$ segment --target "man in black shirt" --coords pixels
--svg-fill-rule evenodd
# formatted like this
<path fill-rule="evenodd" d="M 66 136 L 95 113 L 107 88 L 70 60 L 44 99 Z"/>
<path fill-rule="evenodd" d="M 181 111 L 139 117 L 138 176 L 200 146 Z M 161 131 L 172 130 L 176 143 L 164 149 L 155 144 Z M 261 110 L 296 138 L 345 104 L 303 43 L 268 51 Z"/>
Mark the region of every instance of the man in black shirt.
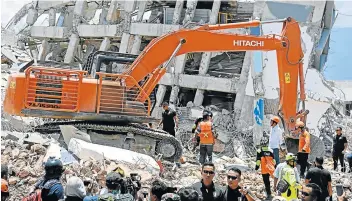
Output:
<path fill-rule="evenodd" d="M 178 120 L 176 112 L 170 108 L 167 102 L 165 102 L 162 104 L 164 111 L 162 114 L 162 119 L 159 124 L 159 128 L 162 123 L 163 125 L 163 130 L 174 136 L 175 136 L 175 126 L 178 127 Z"/>
<path fill-rule="evenodd" d="M 321 188 L 322 192 L 322 196 L 324 200 L 328 197 L 332 201 L 332 187 L 331 183 L 332 181 L 330 172 L 323 168 L 323 166 L 322 166 L 324 161 L 323 157 L 317 157 L 315 160 L 315 166 L 314 168 L 310 168 L 306 175 L 305 182 L 306 184 L 310 183 L 314 183 L 318 185 Z"/>
<path fill-rule="evenodd" d="M 342 135 L 342 129 L 341 127 L 337 127 L 336 131 L 336 135 L 333 140 L 333 154 L 332 152 L 334 163 L 334 170 L 336 170 L 338 165 L 338 160 L 340 160 L 341 167 L 341 171 L 344 172 L 346 170 L 344 162 L 344 155 L 346 151 L 347 147 L 347 141 L 346 137 Z"/>
<path fill-rule="evenodd" d="M 255 199 L 250 195 L 246 189 L 244 189 L 238 185 L 241 180 L 241 172 L 239 169 L 235 168 L 232 168 L 228 171 L 227 176 L 227 181 L 228 185 L 224 193 L 224 197 L 223 201 L 238 201 L 240 197 L 241 201 L 254 201 Z"/>
<path fill-rule="evenodd" d="M 209 162 L 205 162 L 202 166 L 202 170 L 201 168 L 202 174 L 202 180 L 192 185 L 191 188 L 192 188 L 197 191 L 202 200 L 203 201 L 223 201 L 223 197 L 224 193 L 222 188 L 218 185 L 214 184 L 213 179 L 215 175 L 215 166 L 213 163 Z"/>

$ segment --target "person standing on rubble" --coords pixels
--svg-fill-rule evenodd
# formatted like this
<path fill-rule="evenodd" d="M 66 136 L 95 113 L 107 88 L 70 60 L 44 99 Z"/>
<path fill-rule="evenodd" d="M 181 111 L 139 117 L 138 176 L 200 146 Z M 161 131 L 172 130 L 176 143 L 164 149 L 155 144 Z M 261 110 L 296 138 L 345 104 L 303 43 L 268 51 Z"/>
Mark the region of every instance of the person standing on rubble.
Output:
<path fill-rule="evenodd" d="M 1 164 L 1 201 L 6 201 L 9 197 L 9 193 L 8 176 L 8 166 L 5 164 Z"/>
<path fill-rule="evenodd" d="M 241 171 L 237 168 L 230 168 L 232 169 L 228 170 L 227 177 L 227 182 L 228 184 L 223 196 L 223 201 L 253 201 L 255 200 L 252 196 L 248 191 L 247 189 L 240 186 L 239 185 L 239 184 L 241 180 Z"/>
<path fill-rule="evenodd" d="M 274 157 L 277 165 L 278 164 L 280 163 L 279 151 L 280 147 L 283 143 L 283 138 L 282 133 L 283 133 L 280 127 L 279 126 L 280 118 L 277 116 L 275 116 L 271 118 L 270 125 L 271 126 L 269 142 L 269 148 L 273 150 Z"/>
<path fill-rule="evenodd" d="M 178 127 L 178 118 L 176 112 L 170 108 L 168 103 L 166 102 L 165 101 L 162 105 L 164 111 L 162 114 L 162 118 L 158 126 L 159 127 L 160 127 L 162 123 L 163 126 L 162 129 L 172 135 L 175 136 L 175 129 L 179 128 Z"/>
<path fill-rule="evenodd" d="M 207 162 L 202 165 L 201 171 L 202 179 L 200 182 L 195 183 L 190 187 L 197 191 L 202 200 L 203 201 L 223 201 L 223 197 L 224 193 L 222 188 L 218 185 L 214 184 L 213 179 L 215 175 L 215 166 L 212 162 Z"/>
<path fill-rule="evenodd" d="M 308 164 L 308 159 L 310 151 L 310 133 L 305 129 L 305 125 L 302 121 L 298 121 L 296 124 L 296 131 L 298 132 L 299 136 L 299 149 L 297 155 L 298 161 L 297 159 L 297 164 L 301 165 L 300 166 L 300 177 L 303 178 L 304 178 L 304 174 L 306 170 L 306 168 Z"/>
<path fill-rule="evenodd" d="M 87 196 L 82 200 L 85 201 L 91 201 L 110 200 L 131 201 L 134 201 L 134 197 L 130 194 L 121 194 L 121 186 L 123 182 L 123 180 L 120 174 L 116 172 L 112 171 L 114 172 L 110 172 L 106 177 L 106 182 L 107 192 L 103 194 L 95 196 Z"/>
<path fill-rule="evenodd" d="M 270 184 L 270 176 L 273 176 L 274 170 L 275 172 L 276 163 L 273 152 L 268 146 L 269 140 L 269 136 L 265 135 L 266 136 L 263 136 L 260 142 L 261 148 L 257 150 L 257 155 L 256 160 L 257 158 L 255 170 L 258 170 L 260 166 L 261 168 L 261 172 L 265 186 L 267 197 L 266 199 L 269 200 L 272 198 Z"/>
<path fill-rule="evenodd" d="M 340 160 L 341 170 L 343 173 L 346 170 L 344 162 L 344 154 L 346 153 L 347 147 L 347 141 L 346 137 L 342 134 L 342 127 L 337 127 L 336 130 L 336 135 L 333 140 L 333 153 L 332 153 L 334 164 L 334 170 L 336 170 L 338 166 L 338 160 Z"/>
<path fill-rule="evenodd" d="M 298 201 L 299 188 L 302 186 L 299 183 L 299 179 L 298 181 L 296 177 L 294 168 L 296 164 L 296 157 L 293 153 L 288 153 L 285 158 L 286 162 L 287 165 L 284 166 L 279 173 L 279 181 L 277 185 L 277 188 L 282 197 L 283 197 L 288 201 Z M 285 186 L 289 187 L 287 188 L 283 187 Z"/>
<path fill-rule="evenodd" d="M 192 128 L 192 133 L 195 133 L 196 130 L 199 124 L 199 123 L 203 121 L 203 115 L 202 117 L 198 117 L 195 122 Z M 199 146 L 200 142 L 200 138 L 199 136 L 195 136 L 194 139 L 194 145 L 192 150 L 193 152 L 196 148 L 197 147 Z M 204 109 L 203 113 L 206 112 L 210 113 L 209 114 L 209 118 L 212 123 L 213 113 L 211 111 L 205 110 Z"/>
<path fill-rule="evenodd" d="M 206 157 L 208 157 L 208 161 L 212 162 L 213 147 L 215 143 L 215 140 L 217 137 L 213 124 L 210 120 L 210 114 L 207 112 L 203 112 L 203 121 L 199 123 L 195 133 L 196 137 L 199 136 L 200 142 L 200 155 L 199 160 L 200 164 L 204 164 Z"/>

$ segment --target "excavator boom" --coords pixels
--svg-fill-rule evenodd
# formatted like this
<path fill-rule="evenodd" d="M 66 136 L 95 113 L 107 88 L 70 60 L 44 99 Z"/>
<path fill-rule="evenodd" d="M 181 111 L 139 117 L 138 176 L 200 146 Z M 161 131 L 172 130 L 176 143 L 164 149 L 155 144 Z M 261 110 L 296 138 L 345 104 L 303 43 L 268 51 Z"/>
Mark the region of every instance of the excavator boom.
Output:
<path fill-rule="evenodd" d="M 125 73 L 132 76 L 138 82 L 145 78 L 147 74 L 149 77 L 142 87 L 145 94 L 138 96 L 138 100 L 143 102 L 155 87 L 166 72 L 167 66 L 163 66 L 164 63 L 176 56 L 192 52 L 208 52 L 231 51 L 276 51 L 277 55 L 278 70 L 280 86 L 280 102 L 279 111 L 285 123 L 285 128 L 290 131 L 294 130 L 297 117 L 297 99 L 298 77 L 300 80 L 301 101 L 305 101 L 303 70 L 303 53 L 301 45 L 301 37 L 300 28 L 298 22 L 291 18 L 282 20 L 270 21 L 267 23 L 278 22 L 283 22 L 283 27 L 281 35 L 266 35 L 262 36 L 244 35 L 219 32 L 219 30 L 237 28 L 254 27 L 267 22 L 256 21 L 221 25 L 207 25 L 191 30 L 184 29 L 167 34 L 153 40 L 144 50 Z"/>

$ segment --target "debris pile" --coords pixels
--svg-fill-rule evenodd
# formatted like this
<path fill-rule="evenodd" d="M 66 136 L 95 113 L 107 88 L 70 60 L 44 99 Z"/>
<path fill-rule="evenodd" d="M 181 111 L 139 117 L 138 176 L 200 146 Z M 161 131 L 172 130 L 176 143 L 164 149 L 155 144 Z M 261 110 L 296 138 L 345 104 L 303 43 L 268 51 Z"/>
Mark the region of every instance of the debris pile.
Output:
<path fill-rule="evenodd" d="M 49 148 L 40 144 L 22 144 L 9 139 L 1 141 L 1 155 L 2 157 L 1 164 L 8 164 L 10 171 L 9 170 L 10 176 L 9 181 L 11 196 L 11 200 L 21 200 L 22 197 L 26 195 L 31 191 L 35 184 L 44 174 L 44 169 L 43 165 L 47 157 Z M 118 166 L 122 168 L 127 176 L 131 173 L 138 173 L 142 178 L 142 182 L 148 184 L 154 176 L 146 170 L 147 166 L 125 163 L 118 161 L 107 160 L 99 161 L 92 159 L 90 160 L 80 161 L 65 165 L 65 170 L 61 179 L 64 185 L 65 185 L 68 179 L 73 176 L 78 176 L 84 180 L 89 179 L 94 183 L 91 191 L 93 194 L 98 192 L 105 184 L 105 177 L 107 174 Z"/>

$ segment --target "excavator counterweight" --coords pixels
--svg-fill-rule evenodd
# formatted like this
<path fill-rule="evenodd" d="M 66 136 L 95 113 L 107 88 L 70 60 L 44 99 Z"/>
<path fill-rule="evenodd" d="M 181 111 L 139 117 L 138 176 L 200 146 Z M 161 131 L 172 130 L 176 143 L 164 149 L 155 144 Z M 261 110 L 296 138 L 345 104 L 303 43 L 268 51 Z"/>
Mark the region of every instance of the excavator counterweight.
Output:
<path fill-rule="evenodd" d="M 121 53 L 103 52 L 94 53 L 84 71 L 32 66 L 28 68 L 24 72 L 11 75 L 8 81 L 8 86 L 4 103 L 4 112 L 12 115 L 62 119 L 67 121 L 46 124 L 37 128 L 43 132 L 53 132 L 65 125 L 72 125 L 87 132 L 94 137 L 96 133 L 104 133 L 117 142 L 116 134 L 125 143 L 114 143 L 117 144 L 130 144 L 129 149 L 144 153 L 146 149 L 145 144 L 147 142 L 151 154 L 154 151 L 163 154 L 164 158 L 177 161 L 182 155 L 182 146 L 177 139 L 163 131 L 138 125 L 142 123 L 150 123 L 158 121 L 150 116 L 151 108 L 150 94 L 166 72 L 168 61 L 177 56 L 188 53 L 195 52 L 242 51 L 276 51 L 277 55 L 280 95 L 279 115 L 283 120 L 283 125 L 288 138 L 294 138 L 292 134 L 296 120 L 300 118 L 305 120 L 305 107 L 301 112 L 296 111 L 297 103 L 298 79 L 300 83 L 301 100 L 304 104 L 303 52 L 301 45 L 301 36 L 298 22 L 291 18 L 287 18 L 282 20 L 266 22 L 257 21 L 219 25 L 205 25 L 192 30 L 183 29 L 161 36 L 152 40 L 139 56 L 122 55 Z M 246 35 L 218 32 L 223 29 L 242 28 L 252 27 L 271 22 L 283 22 L 283 28 L 281 33 L 261 36 Z M 133 62 L 128 69 L 121 74 L 117 74 L 110 72 L 102 72 L 100 67 L 103 60 L 116 61 L 121 61 L 127 64 Z"/>

